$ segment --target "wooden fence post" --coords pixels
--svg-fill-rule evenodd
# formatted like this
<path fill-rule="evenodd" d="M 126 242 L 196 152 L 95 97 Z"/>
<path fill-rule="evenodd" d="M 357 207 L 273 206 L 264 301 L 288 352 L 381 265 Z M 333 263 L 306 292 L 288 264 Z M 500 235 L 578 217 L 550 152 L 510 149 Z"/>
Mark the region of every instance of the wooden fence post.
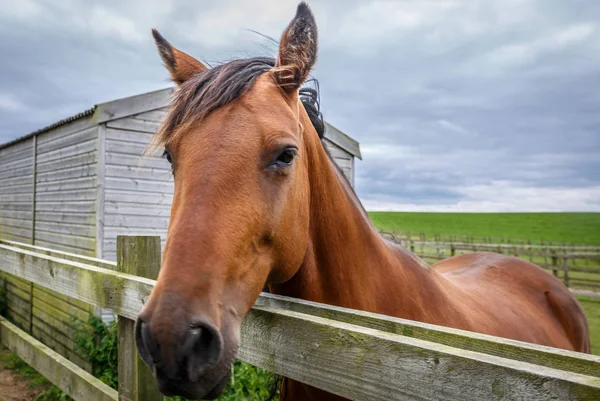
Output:
<path fill-rule="evenodd" d="M 565 254 L 563 261 L 563 278 L 564 284 L 568 287 L 569 287 L 569 283 L 568 264 L 568 258 Z"/>
<path fill-rule="evenodd" d="M 558 277 L 558 258 L 556 255 L 555 250 L 551 250 L 552 257 L 551 255 L 552 263 L 552 271 L 554 276 L 557 277 Z"/>
<path fill-rule="evenodd" d="M 160 401 L 164 398 L 158 390 L 156 383 L 148 366 L 141 359 L 135 346 L 134 321 L 120 316 L 118 320 L 118 335 L 119 339 L 118 350 L 118 392 L 120 401 Z M 161 244 L 159 236 L 117 236 L 117 271 L 152 279 L 156 279 L 160 268 L 161 254 Z"/>

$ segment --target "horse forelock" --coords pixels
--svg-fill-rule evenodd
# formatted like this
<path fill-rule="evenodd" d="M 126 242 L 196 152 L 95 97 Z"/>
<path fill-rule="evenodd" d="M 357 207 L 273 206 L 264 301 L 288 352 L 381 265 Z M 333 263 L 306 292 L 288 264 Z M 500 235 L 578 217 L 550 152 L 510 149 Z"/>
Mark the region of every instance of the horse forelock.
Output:
<path fill-rule="evenodd" d="M 218 65 L 197 74 L 181 85 L 173 94 L 165 119 L 154 137 L 151 148 L 155 149 L 167 146 L 176 132 L 185 130 L 188 126 L 201 120 L 210 113 L 231 103 L 249 91 L 258 77 L 275 66 L 276 59 L 265 57 L 252 57 L 254 58 L 238 59 Z M 300 99 L 316 131 L 322 140 L 324 133 L 325 127 L 320 107 L 318 81 L 314 78 L 308 81 L 314 83 L 314 88 L 304 87 L 299 91 Z"/>

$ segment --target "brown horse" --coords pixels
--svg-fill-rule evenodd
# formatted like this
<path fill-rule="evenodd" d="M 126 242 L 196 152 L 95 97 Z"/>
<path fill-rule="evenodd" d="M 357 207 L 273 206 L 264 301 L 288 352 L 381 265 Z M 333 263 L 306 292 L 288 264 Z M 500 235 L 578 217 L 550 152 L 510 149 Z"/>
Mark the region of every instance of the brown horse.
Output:
<path fill-rule="evenodd" d="M 514 258 L 491 253 L 473 253 L 450 258 L 430 267 L 412 253 L 383 239 L 370 221 L 353 190 L 321 144 L 323 125 L 314 94 L 300 91 L 317 58 L 317 27 L 308 5 L 300 3 L 296 15 L 282 34 L 277 59 L 255 58 L 236 60 L 208 69 L 201 62 L 171 46 L 157 31 L 153 32 L 162 59 L 178 87 L 165 120 L 155 138 L 173 167 L 175 190 L 164 258 L 156 285 L 137 322 L 136 337 L 140 355 L 153 369 L 161 392 L 193 398 L 215 398 L 225 388 L 240 340 L 240 324 L 266 284 L 274 293 L 571 350 L 590 352 L 587 320 L 578 302 L 560 281 L 533 264 Z M 337 400 L 341 398 L 288 379 L 281 388 L 285 400 Z"/>

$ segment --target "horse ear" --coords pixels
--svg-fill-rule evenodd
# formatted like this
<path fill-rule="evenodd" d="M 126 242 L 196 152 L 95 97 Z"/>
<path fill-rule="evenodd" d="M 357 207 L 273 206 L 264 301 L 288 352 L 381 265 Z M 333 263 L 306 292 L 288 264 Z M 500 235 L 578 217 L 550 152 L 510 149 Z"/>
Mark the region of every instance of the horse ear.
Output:
<path fill-rule="evenodd" d="M 177 49 L 170 44 L 156 29 L 152 29 L 152 33 L 160 55 L 165 65 L 169 71 L 172 79 L 176 84 L 180 85 L 194 75 L 200 72 L 207 70 L 207 67 L 199 61 L 191 56 Z"/>
<path fill-rule="evenodd" d="M 301 2 L 297 8 L 296 15 L 286 28 L 282 35 L 279 46 L 279 52 L 274 72 L 277 81 L 280 87 L 287 91 L 291 91 L 299 88 L 307 78 L 317 59 L 317 27 L 315 19 L 309 7 L 305 2 Z"/>

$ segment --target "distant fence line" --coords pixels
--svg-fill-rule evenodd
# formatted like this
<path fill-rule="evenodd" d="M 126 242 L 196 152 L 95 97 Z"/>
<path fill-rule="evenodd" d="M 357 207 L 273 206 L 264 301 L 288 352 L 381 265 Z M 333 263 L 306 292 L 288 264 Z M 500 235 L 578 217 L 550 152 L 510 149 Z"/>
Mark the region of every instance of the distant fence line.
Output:
<path fill-rule="evenodd" d="M 389 233 L 397 236 L 410 237 L 414 240 L 423 240 L 435 242 L 448 242 L 471 243 L 499 244 L 537 246 L 571 247 L 580 248 L 589 248 L 593 250 L 600 250 L 600 245 L 583 244 L 563 241 L 552 241 L 541 239 L 527 239 L 506 237 L 488 236 L 476 236 L 464 234 L 442 233 L 434 233 L 430 232 L 406 230 L 393 228 L 394 229 L 382 229 L 381 232 Z"/>
<path fill-rule="evenodd" d="M 505 243 L 493 242 L 485 242 L 483 237 L 479 237 L 476 242 L 473 237 L 458 236 L 444 235 L 427 235 L 423 233 L 388 231 L 381 230 L 381 235 L 403 246 L 427 261 L 433 263 L 457 255 L 473 252 L 494 252 L 521 258 L 537 265 L 551 272 L 563 281 L 567 287 L 600 292 L 600 246 L 534 242 L 505 240 Z"/>

